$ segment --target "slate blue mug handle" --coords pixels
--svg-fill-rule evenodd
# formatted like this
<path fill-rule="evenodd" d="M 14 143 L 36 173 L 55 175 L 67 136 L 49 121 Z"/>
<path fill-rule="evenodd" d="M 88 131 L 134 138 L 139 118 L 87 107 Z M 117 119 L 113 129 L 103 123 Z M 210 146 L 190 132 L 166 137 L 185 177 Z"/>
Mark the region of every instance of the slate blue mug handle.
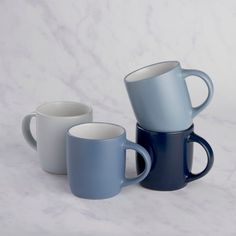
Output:
<path fill-rule="evenodd" d="M 213 151 L 211 147 L 206 140 L 199 136 L 194 133 L 192 133 L 188 138 L 187 142 L 195 142 L 199 144 L 203 147 L 206 152 L 207 156 L 207 164 L 204 170 L 201 172 L 197 174 L 194 174 L 190 172 L 188 176 L 187 177 L 186 182 L 190 182 L 200 178 L 204 176 L 209 172 L 213 165 L 214 161 L 214 156 Z"/>
<path fill-rule="evenodd" d="M 36 117 L 36 113 L 33 112 L 25 116 L 22 122 L 22 129 L 23 135 L 28 144 L 34 149 L 36 150 L 37 148 L 37 143 L 33 136 L 32 135 L 30 128 L 30 123 L 32 118 L 35 117 Z"/>
<path fill-rule="evenodd" d="M 203 72 L 198 70 L 184 69 L 183 68 L 182 73 L 183 77 L 185 78 L 189 76 L 196 76 L 200 78 L 206 83 L 208 90 L 208 95 L 204 102 L 200 105 L 192 108 L 192 118 L 193 118 L 198 114 L 204 109 L 205 109 L 210 102 L 213 96 L 214 90 L 213 84 L 211 79 L 210 78 L 207 74 Z"/>
<path fill-rule="evenodd" d="M 127 186 L 129 185 L 138 183 L 142 181 L 148 174 L 151 168 L 151 159 L 149 154 L 146 150 L 145 148 L 144 148 L 140 145 L 136 143 L 134 143 L 128 140 L 126 140 L 126 142 L 123 146 L 123 147 L 125 150 L 130 149 L 132 149 L 138 152 L 143 158 L 145 163 L 145 167 L 142 173 L 141 173 L 136 177 L 128 179 L 124 176 L 124 177 L 123 181 L 122 186 Z"/>

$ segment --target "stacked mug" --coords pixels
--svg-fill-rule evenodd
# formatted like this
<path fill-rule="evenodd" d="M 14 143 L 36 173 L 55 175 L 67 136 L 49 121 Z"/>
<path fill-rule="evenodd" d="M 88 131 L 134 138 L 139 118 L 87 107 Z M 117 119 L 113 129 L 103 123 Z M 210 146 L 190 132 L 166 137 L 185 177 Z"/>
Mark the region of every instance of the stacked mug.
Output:
<path fill-rule="evenodd" d="M 213 96 L 213 86 L 211 80 L 205 73 L 194 70 L 185 70 L 181 68 L 179 63 L 170 61 L 151 65 L 140 69 L 131 73 L 125 77 L 126 86 L 132 106 L 138 122 L 136 127 L 137 135 L 137 144 L 127 140 L 125 129 L 119 125 L 102 122 L 93 122 L 93 112 L 91 107 L 81 103 L 64 101 L 47 103 L 40 106 L 33 112 L 25 116 L 22 122 L 22 129 L 24 137 L 31 147 L 37 151 L 42 169 L 53 174 L 68 174 L 70 188 L 73 194 L 79 197 L 90 199 L 104 199 L 117 195 L 122 187 L 137 183 L 147 188 L 158 190 L 173 190 L 181 188 L 189 182 L 204 176 L 211 168 L 213 164 L 213 152 L 210 146 L 205 140 L 194 133 L 192 119 L 207 106 Z M 204 103 L 198 107 L 192 108 L 186 84 L 184 78 L 190 75 L 197 75 L 206 82 L 208 89 L 208 96 Z M 208 160 L 206 168 L 200 174 L 193 174 L 191 170 L 193 155 L 193 141 L 203 146 L 207 154 Z M 137 151 L 137 176 L 128 180 L 125 176 L 125 161 L 127 148 Z M 36 117 L 36 140 L 32 135 L 30 127 L 32 117 Z"/>
<path fill-rule="evenodd" d="M 208 105 L 212 98 L 214 90 L 212 82 L 208 75 L 201 71 L 197 70 L 182 69 L 179 62 L 175 61 L 168 61 L 150 65 L 137 70 L 129 74 L 125 78 L 125 82 L 128 94 L 137 120 L 136 131 L 136 141 L 146 149 L 151 156 L 152 164 L 151 169 L 147 177 L 141 183 L 142 186 L 150 189 L 163 191 L 176 190 L 184 187 L 187 183 L 200 178 L 207 174 L 213 165 L 214 157 L 212 149 L 206 140 L 194 133 L 193 118 L 201 112 Z M 206 99 L 200 106 L 192 107 L 185 79 L 189 76 L 195 76 L 199 77 L 206 83 L 208 90 L 208 95 Z M 197 174 L 191 173 L 193 158 L 193 142 L 199 143 L 204 149 L 207 155 L 207 164 L 204 170 Z M 137 172 L 140 173 L 144 170 L 144 162 L 140 159 L 140 155 L 137 153 Z"/>

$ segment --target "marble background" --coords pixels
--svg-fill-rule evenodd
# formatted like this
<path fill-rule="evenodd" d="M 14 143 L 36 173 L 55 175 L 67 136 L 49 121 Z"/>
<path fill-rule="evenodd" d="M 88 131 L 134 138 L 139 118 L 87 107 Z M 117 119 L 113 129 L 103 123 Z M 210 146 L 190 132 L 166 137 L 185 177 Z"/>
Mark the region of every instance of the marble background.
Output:
<path fill-rule="evenodd" d="M 236 235 L 236 158 L 235 154 L 236 124 L 236 84 L 235 80 L 236 68 L 236 2 L 232 0 L 171 0 L 122 0 L 116 1 L 106 0 L 0 0 L 0 141 L 0 234 L 5 236 L 12 235 L 134 235 L 197 235 Z M 183 190 L 172 192 L 160 192 L 150 191 L 137 186 L 126 188 L 117 197 L 102 201 L 90 201 L 77 198 L 70 194 L 65 176 L 56 176 L 45 173 L 40 169 L 36 153 L 23 140 L 21 132 L 21 121 L 24 115 L 34 110 L 36 106 L 46 101 L 59 100 L 75 100 L 93 105 L 95 120 L 118 123 L 126 127 L 130 139 L 134 140 L 135 119 L 124 86 L 123 79 L 126 74 L 142 66 L 165 60 L 179 60 L 184 68 L 200 69 L 209 74 L 215 84 L 215 94 L 212 104 L 195 119 L 196 132 L 204 137 L 211 143 L 215 153 L 215 161 L 214 168 L 206 177 L 189 185 Z M 188 83 L 193 104 L 196 105 L 202 102 L 208 92 L 202 81 L 196 78 L 189 78 Z M 196 144 L 194 167 L 194 171 L 200 171 L 205 165 L 204 151 Z M 134 155 L 130 151 L 127 163 L 128 175 L 134 176 Z"/>

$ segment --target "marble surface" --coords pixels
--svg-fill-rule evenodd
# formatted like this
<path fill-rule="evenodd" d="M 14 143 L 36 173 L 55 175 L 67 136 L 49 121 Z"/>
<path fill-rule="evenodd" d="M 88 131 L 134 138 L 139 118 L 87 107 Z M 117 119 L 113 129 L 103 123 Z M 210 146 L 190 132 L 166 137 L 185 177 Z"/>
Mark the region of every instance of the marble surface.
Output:
<path fill-rule="evenodd" d="M 174 1 L 162 0 L 129 0 L 111 1 L 80 0 L 76 1 L 48 0 L 1 0 L 0 5 L 0 129 L 0 236 L 17 235 L 95 235 L 99 236 L 114 235 L 195 235 L 236 235 L 236 134 L 236 85 L 234 77 L 236 73 L 235 61 L 236 49 L 236 4 L 234 0 L 199 1 L 189 0 Z M 215 152 L 215 162 L 212 171 L 202 179 L 190 184 L 182 190 L 171 192 L 160 192 L 147 190 L 137 185 L 125 188 L 118 196 L 107 200 L 93 201 L 76 198 L 70 193 L 66 176 L 51 175 L 42 171 L 39 166 L 37 155 L 24 141 L 21 132 L 21 121 L 24 115 L 34 110 L 35 107 L 43 102 L 57 100 L 73 100 L 87 103 L 93 106 L 96 120 L 117 123 L 126 127 L 129 139 L 134 140 L 135 119 L 124 87 L 123 78 L 129 72 L 142 66 L 165 60 L 179 60 L 184 68 L 191 68 L 203 70 L 211 76 L 215 86 L 215 95 L 212 104 L 195 119 L 195 132 L 208 140 Z M 191 78 L 188 83 L 193 105 L 199 104 L 206 95 L 206 89 L 199 79 Z M 200 171 L 205 165 L 205 153 L 199 146 L 195 145 L 194 171 Z M 127 176 L 135 176 L 134 153 L 128 151 L 127 160 Z"/>

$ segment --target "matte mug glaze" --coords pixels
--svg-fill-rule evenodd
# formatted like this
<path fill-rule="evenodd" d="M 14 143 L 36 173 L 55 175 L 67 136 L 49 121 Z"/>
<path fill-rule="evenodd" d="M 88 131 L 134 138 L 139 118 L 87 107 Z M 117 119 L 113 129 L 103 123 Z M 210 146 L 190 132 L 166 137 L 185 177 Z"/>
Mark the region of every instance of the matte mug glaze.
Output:
<path fill-rule="evenodd" d="M 67 140 L 67 150 L 68 172 L 70 187 L 73 194 L 81 198 L 94 199 L 104 199 L 114 196 L 119 193 L 122 187 L 142 181 L 147 175 L 150 170 L 151 164 L 150 156 L 146 150 L 139 145 L 127 140 L 125 129 L 122 127 L 114 124 L 106 123 L 88 123 L 86 124 L 78 125 L 73 127 L 68 131 Z M 136 177 L 128 180 L 125 176 L 125 164 L 126 150 L 128 149 L 132 149 L 140 153 L 140 157 L 143 161 L 143 171 Z"/>
<path fill-rule="evenodd" d="M 35 112 L 31 113 L 24 118 L 22 124 L 22 128 L 23 134 L 26 140 L 29 144 L 32 147 L 37 151 L 40 161 L 42 169 L 48 172 L 55 174 L 67 174 L 66 161 L 66 134 L 69 128 L 76 124 L 84 123 L 92 121 L 92 108 L 84 104 L 78 103 L 76 102 L 64 101 L 61 102 L 52 102 L 44 104 L 38 107 Z M 36 117 L 36 141 L 33 136 L 30 129 L 30 122 L 33 117 Z"/>
<path fill-rule="evenodd" d="M 201 71 L 196 70 L 182 69 L 179 62 L 175 61 L 168 61 L 147 66 L 128 74 L 125 79 L 126 88 L 138 123 L 144 128 L 148 130 L 166 132 L 180 131 L 186 129 L 191 126 L 193 118 L 207 106 L 211 100 L 213 95 L 213 85 L 211 80 L 208 75 Z M 208 95 L 205 101 L 199 107 L 192 107 L 190 98 L 185 80 L 187 76 L 198 76 L 205 82 L 208 88 Z"/>
<path fill-rule="evenodd" d="M 177 132 L 159 132 L 149 131 L 137 125 L 136 141 L 145 148 L 150 154 L 152 161 L 152 166 L 148 175 L 141 183 L 142 186 L 150 189 L 166 191 L 171 190 L 176 190 L 184 187 L 188 183 L 202 177 L 207 174 L 212 167 L 214 161 L 214 157 L 212 149 L 206 140 L 194 133 L 194 127 L 193 125 L 186 130 Z M 198 174 L 194 174 L 191 172 L 193 156 L 193 142 L 199 143 L 206 151 L 208 161 L 204 170 Z M 141 173 L 144 167 L 144 164 L 137 153 L 137 172 Z"/>

